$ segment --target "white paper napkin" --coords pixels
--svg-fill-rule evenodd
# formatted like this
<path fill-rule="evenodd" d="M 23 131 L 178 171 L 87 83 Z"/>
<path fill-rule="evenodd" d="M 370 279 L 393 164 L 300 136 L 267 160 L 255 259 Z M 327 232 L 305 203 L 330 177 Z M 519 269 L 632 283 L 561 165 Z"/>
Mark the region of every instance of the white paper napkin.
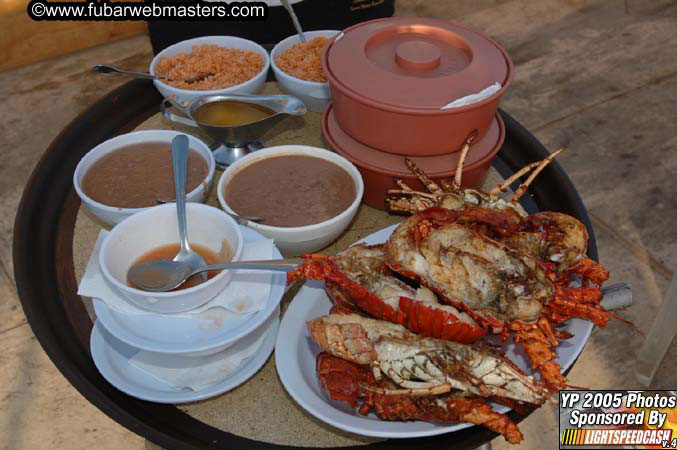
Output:
<path fill-rule="evenodd" d="M 199 357 L 164 354 L 145 351 L 141 351 L 130 358 L 130 364 L 142 370 L 157 379 L 179 389 L 188 388 L 194 391 L 199 391 L 222 381 L 239 368 L 242 364 L 259 350 L 271 324 L 278 314 L 274 314 L 265 323 L 256 330 L 226 349 L 213 355 Z"/>
<path fill-rule="evenodd" d="M 214 314 L 219 314 L 221 319 L 226 319 L 230 316 L 240 317 L 260 310 L 264 308 L 269 298 L 273 274 L 271 271 L 238 270 L 233 275 L 229 283 L 224 290 L 206 304 L 190 311 L 172 315 L 176 317 L 198 318 L 204 312 L 212 321 Z M 106 282 L 99 267 L 99 251 L 104 239 L 108 232 L 102 229 L 78 289 L 78 294 L 82 296 L 99 298 L 111 309 L 126 314 L 159 314 L 138 307 L 126 300 L 124 296 Z M 262 239 L 244 244 L 241 260 L 261 260 L 272 259 L 274 246 L 273 239 Z"/>
<path fill-rule="evenodd" d="M 479 102 L 489 97 L 501 89 L 501 85 L 497 82 L 477 93 L 471 94 L 455 100 L 440 108 L 442 109 L 449 109 L 456 108 Z"/>

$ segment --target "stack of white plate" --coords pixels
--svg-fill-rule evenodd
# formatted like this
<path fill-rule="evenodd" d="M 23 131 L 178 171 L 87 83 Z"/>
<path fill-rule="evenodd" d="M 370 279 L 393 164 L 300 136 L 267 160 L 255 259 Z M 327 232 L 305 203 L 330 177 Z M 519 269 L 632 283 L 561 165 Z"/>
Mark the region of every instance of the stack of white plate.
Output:
<path fill-rule="evenodd" d="M 228 391 L 245 382 L 259 370 L 270 356 L 274 348 L 279 324 L 279 303 L 285 290 L 286 273 L 277 272 L 272 275 L 272 285 L 267 303 L 263 309 L 237 319 L 221 320 L 210 319 L 208 310 L 193 318 L 163 314 L 130 315 L 114 310 L 98 299 L 93 300 L 97 318 L 92 331 L 90 342 L 91 353 L 97 368 L 110 383 L 123 392 L 140 399 L 162 403 L 181 403 L 205 399 Z M 152 359 L 164 367 L 180 368 L 187 367 L 199 374 L 201 364 L 214 361 L 215 357 L 229 358 L 228 349 L 245 338 L 256 341 L 262 336 L 261 344 L 252 356 L 241 361 L 238 367 L 222 380 L 199 390 L 178 387 L 160 379 L 129 361 L 140 352 L 153 352 Z M 265 239 L 263 235 L 248 228 L 240 227 L 245 243 Z M 274 248 L 274 260 L 283 258 L 278 250 Z"/>

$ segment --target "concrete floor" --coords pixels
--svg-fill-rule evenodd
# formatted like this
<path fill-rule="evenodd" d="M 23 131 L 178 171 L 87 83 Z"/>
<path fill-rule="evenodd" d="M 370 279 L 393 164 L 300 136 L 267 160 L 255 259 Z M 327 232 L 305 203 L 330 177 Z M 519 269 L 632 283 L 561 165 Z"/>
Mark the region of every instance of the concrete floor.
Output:
<path fill-rule="evenodd" d="M 488 34 L 504 45 L 516 65 L 515 81 L 501 104 L 550 148 L 566 145 L 569 149 L 558 158 L 576 185 L 593 218 L 601 260 L 612 273 L 612 282 L 625 281 L 633 286 L 635 306 L 623 315 L 645 330 L 649 329 L 677 263 L 677 146 L 675 127 L 677 116 L 677 2 L 664 0 L 456 0 L 398 1 L 398 14 L 453 18 Z M 0 137 L 0 335 L 2 339 L 0 346 L 0 448 L 15 449 L 141 449 L 146 445 L 144 439 L 119 426 L 81 397 L 53 366 L 33 336 L 18 302 L 12 275 L 11 247 L 14 215 L 27 177 L 46 146 L 71 119 L 124 80 L 90 74 L 89 67 L 99 62 L 143 71 L 152 55 L 147 37 L 137 37 L 0 74 Z M 634 362 L 644 339 L 619 322 L 612 322 L 606 329 L 596 329 L 569 378 L 572 384 L 599 388 L 639 388 L 634 376 Z M 555 448 L 555 407 L 543 407 L 520 425 L 526 437 L 522 448 Z M 672 345 L 654 380 L 654 387 L 677 388 L 677 346 Z M 493 448 L 508 448 L 502 440 L 496 440 Z"/>

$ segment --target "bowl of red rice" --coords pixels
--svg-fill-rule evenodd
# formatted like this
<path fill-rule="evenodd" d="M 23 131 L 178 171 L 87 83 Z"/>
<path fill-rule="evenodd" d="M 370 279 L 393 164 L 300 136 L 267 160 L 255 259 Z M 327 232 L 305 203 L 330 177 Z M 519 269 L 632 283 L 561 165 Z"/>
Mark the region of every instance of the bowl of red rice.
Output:
<path fill-rule="evenodd" d="M 269 55 L 263 47 L 252 41 L 234 36 L 206 36 L 179 42 L 163 50 L 154 57 L 150 65 L 150 74 L 165 76 L 178 80 L 195 79 L 191 82 L 179 81 L 154 80 L 154 85 L 162 95 L 176 106 L 185 108 L 198 98 L 208 95 L 237 94 L 257 94 L 262 91 L 270 64 Z"/>
<path fill-rule="evenodd" d="M 335 30 L 304 31 L 307 42 L 301 44 L 299 36 L 295 34 L 279 42 L 273 49 L 271 53 L 271 65 L 276 78 L 282 90 L 301 99 L 310 111 L 323 111 L 330 100 L 330 89 L 322 65 L 321 57 L 325 47 L 341 31 Z"/>

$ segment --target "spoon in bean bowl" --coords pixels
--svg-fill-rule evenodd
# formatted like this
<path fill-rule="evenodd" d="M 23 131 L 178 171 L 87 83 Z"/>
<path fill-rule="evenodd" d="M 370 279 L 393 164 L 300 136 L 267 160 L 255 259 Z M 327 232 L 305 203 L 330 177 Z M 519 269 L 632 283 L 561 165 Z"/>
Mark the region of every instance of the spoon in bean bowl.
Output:
<path fill-rule="evenodd" d="M 237 224 L 242 225 L 247 225 L 247 222 L 251 221 L 252 222 L 257 222 L 265 220 L 265 218 L 256 216 L 242 216 L 228 212 L 229 211 L 222 210 L 227 214 L 233 218 Z M 158 204 L 172 203 L 175 199 L 158 198 L 156 200 Z"/>

